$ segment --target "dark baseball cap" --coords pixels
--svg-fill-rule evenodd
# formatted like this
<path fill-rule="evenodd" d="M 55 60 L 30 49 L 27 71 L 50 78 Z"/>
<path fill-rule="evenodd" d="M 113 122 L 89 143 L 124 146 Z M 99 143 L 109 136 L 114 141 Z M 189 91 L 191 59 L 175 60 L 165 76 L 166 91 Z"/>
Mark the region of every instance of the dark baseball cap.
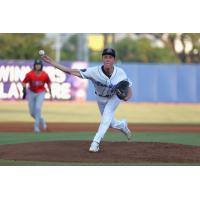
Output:
<path fill-rule="evenodd" d="M 43 66 L 43 64 L 42 60 L 38 59 L 37 59 L 35 60 L 34 61 L 34 67 L 35 65 L 39 65 Z"/>
<path fill-rule="evenodd" d="M 38 65 L 42 66 L 41 67 L 40 69 L 42 72 L 43 68 L 43 64 L 42 60 L 38 59 L 36 59 L 35 61 L 34 59 L 34 63 L 33 67 L 35 71 L 35 66 Z"/>
<path fill-rule="evenodd" d="M 105 48 L 102 53 L 102 56 L 106 55 L 110 55 L 114 57 L 115 59 L 116 55 L 115 50 L 111 48 Z"/>

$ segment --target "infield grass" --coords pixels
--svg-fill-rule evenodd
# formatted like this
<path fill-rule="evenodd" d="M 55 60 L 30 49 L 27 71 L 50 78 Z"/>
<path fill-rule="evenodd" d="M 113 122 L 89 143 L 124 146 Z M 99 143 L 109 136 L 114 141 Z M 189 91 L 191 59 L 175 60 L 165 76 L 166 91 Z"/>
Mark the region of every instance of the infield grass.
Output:
<path fill-rule="evenodd" d="M 180 166 L 180 163 L 73 163 L 55 162 L 47 162 L 29 161 L 24 161 L 6 160 L 0 160 L 0 166 Z M 181 166 L 200 166 L 200 163 L 181 163 Z"/>
<path fill-rule="evenodd" d="M 28 133 L 0 133 L 0 144 L 10 144 L 25 143 L 30 142 L 51 141 L 75 140 L 92 140 L 94 136 L 94 133 L 88 132 L 80 132 L 72 133 L 68 132 L 70 133 L 44 133 L 40 134 Z M 196 146 L 200 146 L 200 134 L 196 133 L 134 133 L 134 134 L 131 140 L 133 142 L 157 142 L 170 143 L 183 144 Z M 113 133 L 107 133 L 104 139 L 104 141 L 127 141 L 126 137 L 119 133 L 115 133 L 111 132 Z"/>

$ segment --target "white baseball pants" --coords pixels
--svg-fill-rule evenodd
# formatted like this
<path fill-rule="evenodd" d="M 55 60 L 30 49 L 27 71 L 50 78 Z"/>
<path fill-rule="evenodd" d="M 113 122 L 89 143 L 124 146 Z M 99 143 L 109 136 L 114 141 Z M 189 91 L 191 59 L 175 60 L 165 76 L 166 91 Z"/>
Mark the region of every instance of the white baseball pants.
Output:
<path fill-rule="evenodd" d="M 119 104 L 121 100 L 115 95 L 114 94 L 111 98 L 105 97 L 96 96 L 98 105 L 101 115 L 101 122 L 97 132 L 93 140 L 94 141 L 100 143 L 108 129 L 110 127 L 117 129 L 121 129 L 123 128 L 123 124 L 122 121 L 114 119 L 114 113 Z"/>

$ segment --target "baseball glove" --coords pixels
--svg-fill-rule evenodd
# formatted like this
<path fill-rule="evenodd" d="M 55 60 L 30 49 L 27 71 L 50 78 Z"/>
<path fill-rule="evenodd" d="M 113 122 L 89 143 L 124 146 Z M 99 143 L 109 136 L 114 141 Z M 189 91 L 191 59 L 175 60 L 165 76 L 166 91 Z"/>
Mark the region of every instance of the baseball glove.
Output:
<path fill-rule="evenodd" d="M 128 93 L 129 82 L 125 80 L 122 81 L 121 81 L 116 85 L 115 89 L 116 95 L 117 95 L 119 99 L 123 100 L 127 97 Z"/>
<path fill-rule="evenodd" d="M 23 87 L 23 94 L 22 99 L 25 99 L 26 97 L 26 89 L 27 88 Z"/>

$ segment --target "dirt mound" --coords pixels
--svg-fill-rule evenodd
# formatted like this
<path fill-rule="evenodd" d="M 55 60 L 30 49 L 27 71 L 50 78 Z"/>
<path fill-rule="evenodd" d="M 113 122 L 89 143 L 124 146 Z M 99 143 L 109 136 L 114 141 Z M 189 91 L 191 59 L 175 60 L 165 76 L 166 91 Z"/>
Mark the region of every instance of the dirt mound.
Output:
<path fill-rule="evenodd" d="M 88 150 L 91 141 L 52 141 L 50 142 L 38 142 L 30 143 L 12 144 L 0 145 L 0 159 L 6 160 L 29 161 L 42 161 L 55 162 L 78 163 L 147 163 L 200 163 L 200 147 L 197 147 L 186 145 L 163 143 L 151 142 L 103 142 L 101 148 L 102 150 L 98 153 L 89 153 Z"/>

